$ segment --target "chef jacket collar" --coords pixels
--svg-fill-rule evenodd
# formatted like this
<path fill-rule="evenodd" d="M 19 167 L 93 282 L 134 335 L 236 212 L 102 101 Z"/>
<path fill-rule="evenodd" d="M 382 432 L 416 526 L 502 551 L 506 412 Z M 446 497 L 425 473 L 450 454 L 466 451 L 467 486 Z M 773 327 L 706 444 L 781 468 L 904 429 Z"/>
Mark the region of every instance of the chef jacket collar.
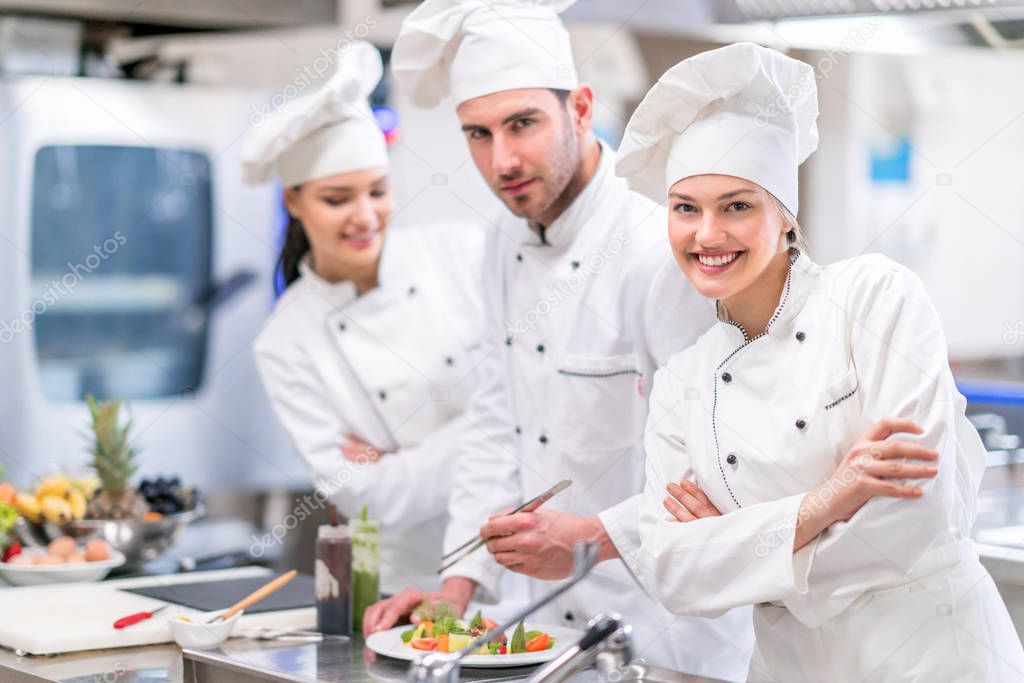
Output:
<path fill-rule="evenodd" d="M 348 280 L 336 282 L 329 282 L 316 274 L 309 262 L 310 257 L 308 253 L 299 263 L 299 269 L 305 293 L 319 296 L 329 303 L 333 308 L 343 308 L 349 304 L 357 298 L 357 292 L 355 284 Z"/>
<path fill-rule="evenodd" d="M 309 263 L 310 255 L 306 255 L 299 263 L 299 271 L 304 282 L 305 291 L 320 296 L 334 309 L 346 308 L 355 305 L 377 305 L 389 299 L 392 294 L 393 285 L 400 284 L 404 277 L 397 270 L 394 256 L 389 248 L 388 233 L 385 233 L 378 274 L 378 286 L 359 297 L 355 284 L 351 281 L 328 282 L 315 273 Z"/>
<path fill-rule="evenodd" d="M 566 209 L 550 224 L 541 231 L 537 225 L 524 221 L 524 227 L 528 234 L 521 241 L 522 245 L 537 246 L 564 246 L 572 243 L 585 224 L 592 220 L 594 213 L 598 211 L 603 197 L 607 195 L 607 188 L 615 180 L 614 169 L 614 153 L 604 141 L 599 140 L 601 154 L 598 166 L 594 174 L 580 193 Z"/>
<path fill-rule="evenodd" d="M 820 291 L 821 268 L 798 249 L 790 248 L 790 266 L 779 302 L 763 333 L 751 338 L 741 324 L 722 317 L 719 301 L 715 302 L 719 323 L 734 334 L 740 334 L 744 344 L 765 335 L 772 335 L 778 337 L 788 336 L 793 321 L 803 308 L 809 295 L 815 291 Z"/>

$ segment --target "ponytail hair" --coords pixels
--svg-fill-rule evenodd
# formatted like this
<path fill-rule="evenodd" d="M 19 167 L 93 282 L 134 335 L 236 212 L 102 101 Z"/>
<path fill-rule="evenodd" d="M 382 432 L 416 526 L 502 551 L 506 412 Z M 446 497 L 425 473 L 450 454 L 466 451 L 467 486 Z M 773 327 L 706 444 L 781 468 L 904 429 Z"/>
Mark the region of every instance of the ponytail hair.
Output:
<path fill-rule="evenodd" d="M 291 284 L 300 277 L 299 265 L 304 257 L 310 250 L 310 243 L 300 220 L 289 215 L 286 231 L 280 255 L 278 261 L 278 266 L 284 280 L 285 288 Z"/>

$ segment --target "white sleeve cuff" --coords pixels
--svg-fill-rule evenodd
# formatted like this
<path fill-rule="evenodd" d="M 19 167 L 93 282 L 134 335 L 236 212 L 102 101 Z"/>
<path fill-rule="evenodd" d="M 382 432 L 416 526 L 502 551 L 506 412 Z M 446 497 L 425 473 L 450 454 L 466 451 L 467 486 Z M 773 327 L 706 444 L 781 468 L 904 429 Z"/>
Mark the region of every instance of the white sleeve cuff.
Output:
<path fill-rule="evenodd" d="M 642 499 L 642 494 L 633 496 L 618 504 L 602 511 L 597 515 L 610 539 L 629 571 L 636 576 L 638 571 L 637 559 L 640 551 L 639 512 L 639 506 Z"/>

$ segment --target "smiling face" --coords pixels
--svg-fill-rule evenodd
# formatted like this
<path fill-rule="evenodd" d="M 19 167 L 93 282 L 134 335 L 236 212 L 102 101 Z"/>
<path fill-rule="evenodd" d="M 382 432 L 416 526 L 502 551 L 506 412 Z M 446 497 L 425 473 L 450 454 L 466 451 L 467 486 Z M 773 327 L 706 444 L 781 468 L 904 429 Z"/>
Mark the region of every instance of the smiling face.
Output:
<path fill-rule="evenodd" d="M 387 169 L 367 169 L 340 174 L 310 181 L 285 191 L 285 203 L 290 214 L 301 222 L 309 242 L 315 272 L 325 279 L 332 281 L 364 279 L 370 271 L 375 276 L 385 233 L 392 209 Z"/>
<path fill-rule="evenodd" d="M 467 100 L 459 105 L 458 114 L 475 164 L 491 189 L 515 215 L 545 225 L 562 210 L 561 201 L 580 166 L 580 136 L 585 129 L 589 131 L 590 90 L 585 86 L 568 95 L 567 102 L 550 90 L 541 88 L 507 90 Z"/>
<path fill-rule="evenodd" d="M 773 196 L 757 184 L 732 176 L 710 174 L 689 177 L 675 183 L 669 190 L 669 238 L 677 263 L 701 294 L 708 298 L 726 301 L 746 291 L 760 279 L 788 248 L 786 233 L 789 229 Z"/>

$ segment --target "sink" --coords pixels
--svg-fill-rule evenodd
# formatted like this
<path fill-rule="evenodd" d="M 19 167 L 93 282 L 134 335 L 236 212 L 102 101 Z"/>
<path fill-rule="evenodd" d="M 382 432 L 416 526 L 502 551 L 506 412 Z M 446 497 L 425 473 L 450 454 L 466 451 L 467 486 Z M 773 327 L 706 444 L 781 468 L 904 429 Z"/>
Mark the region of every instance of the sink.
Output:
<path fill-rule="evenodd" d="M 570 683 L 606 683 L 613 679 L 621 683 L 724 683 L 720 679 L 716 679 L 693 675 L 643 664 L 633 663 L 620 670 L 621 677 L 610 676 L 593 668 L 589 668 L 576 672 L 570 679 Z"/>
<path fill-rule="evenodd" d="M 629 664 L 623 674 L 622 681 L 629 681 L 639 683 L 721 683 L 720 679 L 714 679 L 682 673 L 672 670 L 665 669 L 644 664 Z"/>

